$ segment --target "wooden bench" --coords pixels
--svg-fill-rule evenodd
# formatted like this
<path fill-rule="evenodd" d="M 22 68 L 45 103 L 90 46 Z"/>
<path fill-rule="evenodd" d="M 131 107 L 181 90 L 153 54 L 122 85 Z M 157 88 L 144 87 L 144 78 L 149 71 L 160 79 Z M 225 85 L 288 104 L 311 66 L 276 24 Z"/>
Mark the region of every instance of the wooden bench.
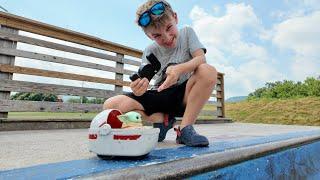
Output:
<path fill-rule="evenodd" d="M 58 27 L 36 21 L 4 12 L 0 12 L 0 108 L 0 130 L 71 128 L 89 127 L 90 119 L 66 119 L 59 117 L 51 119 L 44 119 L 38 120 L 25 118 L 21 119 L 16 119 L 8 118 L 8 112 L 100 112 L 102 109 L 102 104 L 89 104 L 57 102 L 32 101 L 10 100 L 10 92 L 32 92 L 65 95 L 81 96 L 101 98 L 108 98 L 118 94 L 122 94 L 127 88 L 128 91 L 129 80 L 128 76 L 137 70 L 141 63 L 142 51 L 81 33 Z M 213 100 L 207 103 L 214 105 L 212 109 L 202 111 L 201 116 L 211 117 L 207 119 L 218 121 L 229 121 L 225 118 L 224 101 L 224 74 L 219 72 L 217 86 L 212 95 Z M 74 72 L 68 72 L 60 70 L 54 70 L 57 64 L 71 67 L 84 68 L 112 74 L 106 78 L 93 75 Z M 53 68 L 44 69 L 40 67 L 30 67 L 17 65 L 18 58 L 35 62 L 45 62 Z M 73 83 L 89 83 L 109 85 L 111 89 L 70 85 L 63 85 L 58 82 L 62 80 L 73 80 Z M 13 74 L 31 75 L 36 79 L 35 81 L 13 80 Z M 40 77 L 47 77 L 51 83 L 41 83 L 36 80 Z M 60 54 L 59 56 L 37 51 L 40 48 L 46 48 L 46 52 L 56 52 Z M 99 63 L 80 60 L 87 58 L 95 58 L 104 63 Z M 17 48 L 18 43 L 28 45 L 26 50 Z M 84 58 L 73 58 L 79 56 Z"/>

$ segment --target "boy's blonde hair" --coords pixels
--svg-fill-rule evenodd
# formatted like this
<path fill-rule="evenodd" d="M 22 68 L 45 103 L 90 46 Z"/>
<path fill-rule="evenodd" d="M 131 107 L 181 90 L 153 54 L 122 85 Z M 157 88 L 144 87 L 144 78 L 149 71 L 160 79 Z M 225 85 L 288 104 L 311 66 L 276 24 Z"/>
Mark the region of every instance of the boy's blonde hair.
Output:
<path fill-rule="evenodd" d="M 145 31 L 151 27 L 155 28 L 159 28 L 165 25 L 165 23 L 173 17 L 174 13 L 169 3 L 164 0 L 149 0 L 143 4 L 137 9 L 136 14 L 136 22 L 139 26 L 138 22 L 141 15 L 148 10 L 155 4 L 161 2 L 163 2 L 165 5 L 165 10 L 163 14 L 159 16 L 156 16 L 151 14 L 151 20 L 150 24 L 146 27 L 144 27 L 140 26 L 144 31 Z"/>

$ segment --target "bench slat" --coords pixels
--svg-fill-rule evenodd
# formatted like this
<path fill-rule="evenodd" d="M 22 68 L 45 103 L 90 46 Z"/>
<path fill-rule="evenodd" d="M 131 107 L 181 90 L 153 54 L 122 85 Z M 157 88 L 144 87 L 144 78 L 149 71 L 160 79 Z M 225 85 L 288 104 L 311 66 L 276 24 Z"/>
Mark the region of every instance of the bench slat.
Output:
<path fill-rule="evenodd" d="M 213 101 L 208 101 L 207 104 L 216 106 L 217 107 L 221 107 L 222 106 L 221 102 Z"/>
<path fill-rule="evenodd" d="M 0 30 L 0 37 L 1 39 L 14 41 L 39 46 L 62 51 L 67 52 L 74 53 L 82 55 L 104 59 L 117 62 L 120 62 L 121 60 L 114 56 L 97 52 L 92 51 L 70 46 L 64 45 L 57 43 L 52 42 L 38 39 L 30 37 L 9 33 L 3 32 L 5 31 Z"/>
<path fill-rule="evenodd" d="M 100 89 L 88 88 L 69 86 L 59 85 L 40 83 L 22 81 L 10 80 L 0 80 L 0 91 L 22 92 L 33 92 L 50 94 L 63 95 L 84 96 L 88 97 L 107 98 L 117 95 L 117 93 L 113 91 Z"/>
<path fill-rule="evenodd" d="M 98 112 L 102 111 L 102 104 L 88 104 L 70 103 L 54 102 L 36 101 L 32 101 L 12 100 L 0 100 L 0 112 Z M 218 116 L 222 114 L 221 111 L 214 111 L 202 110 L 200 114 L 200 116 Z"/>
<path fill-rule="evenodd" d="M 31 101 L 11 100 L 0 100 L 0 112 L 98 112 L 102 111 L 102 104 L 89 104 L 69 103 L 55 102 L 35 101 Z"/>
<path fill-rule="evenodd" d="M 199 115 L 200 116 L 221 116 L 222 114 L 221 110 L 211 111 L 213 110 L 202 110 Z"/>
<path fill-rule="evenodd" d="M 140 66 L 141 64 L 141 62 L 132 60 L 133 59 L 124 58 L 123 61 L 124 64 L 128 64 L 136 66 Z"/>
<path fill-rule="evenodd" d="M 104 40 L 93 36 L 78 32 L 62 28 L 44 23 L 29 19 L 19 16 L 3 12 L 0 11 L 0 24 L 9 27 L 41 35 L 58 39 L 79 44 L 100 49 L 131 56 L 140 58 L 142 55 L 142 51 L 129 47 L 119 44 Z"/>
<path fill-rule="evenodd" d="M 93 51 L 65 45 L 57 43 L 47 41 L 34 38 L 5 32 L 1 30 L 0 31 L 0 37 L 1 39 L 15 41 L 29 44 L 48 48 L 62 51 L 67 52 L 93 57 L 117 62 L 122 62 L 122 60 L 115 56 L 110 55 L 103 53 Z M 138 65 L 142 64 L 138 61 L 130 60 L 131 61 L 126 61 L 126 64 L 134 65 Z"/>
<path fill-rule="evenodd" d="M 57 63 L 82 67 L 100 70 L 111 72 L 121 73 L 122 74 L 130 75 L 135 72 L 134 71 L 128 70 L 123 70 L 119 68 L 112 67 L 94 63 L 81 61 L 72 59 L 55 56 L 44 54 L 32 52 L 21 50 L 5 48 L 1 48 L 0 50 L 0 54 L 20 57 L 27 58 L 44 61 Z"/>
<path fill-rule="evenodd" d="M 216 91 L 221 91 L 222 89 L 221 90 L 221 85 L 219 84 L 217 84 L 215 88 Z"/>
<path fill-rule="evenodd" d="M 119 94 L 114 91 L 110 90 L 97 89 L 91 88 L 87 88 L 71 86 L 60 85 L 41 83 L 30 82 L 13 80 L 0 80 L 0 91 L 21 92 L 34 92 L 50 94 L 63 95 L 83 96 L 90 97 L 105 98 L 109 98 L 111 97 Z M 216 105 L 217 103 L 214 101 L 208 101 L 208 104 Z M 215 97 L 215 93 L 214 95 L 213 93 L 211 97 Z"/>
<path fill-rule="evenodd" d="M 33 75 L 40 76 L 57 78 L 75 80 L 83 81 L 100 83 L 117 85 L 122 86 L 129 86 L 131 82 L 110 79 L 97 77 L 82 75 L 67 73 L 53 71 L 36 69 L 34 68 L 30 68 L 18 66 L 2 65 L 0 65 L 0 71 L 4 72 L 15 73 Z"/>

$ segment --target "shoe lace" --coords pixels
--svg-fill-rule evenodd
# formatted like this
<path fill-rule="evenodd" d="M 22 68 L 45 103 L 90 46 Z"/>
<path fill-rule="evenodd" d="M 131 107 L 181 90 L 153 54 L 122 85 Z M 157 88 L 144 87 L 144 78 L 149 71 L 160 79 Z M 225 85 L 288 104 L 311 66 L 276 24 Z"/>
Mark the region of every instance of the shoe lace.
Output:
<path fill-rule="evenodd" d="M 182 136 L 181 135 L 180 125 L 178 128 L 174 128 L 175 133 L 176 131 L 177 137 L 178 137 Z"/>

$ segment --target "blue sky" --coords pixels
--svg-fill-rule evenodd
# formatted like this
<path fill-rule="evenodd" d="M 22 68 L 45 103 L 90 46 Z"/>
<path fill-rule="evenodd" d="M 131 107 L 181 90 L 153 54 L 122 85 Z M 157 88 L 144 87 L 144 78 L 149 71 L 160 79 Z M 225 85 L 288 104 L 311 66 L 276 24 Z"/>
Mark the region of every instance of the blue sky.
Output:
<path fill-rule="evenodd" d="M 310 76 L 316 77 L 320 75 L 320 0 L 257 0 L 253 1 L 195 0 L 184 1 L 180 0 L 168 0 L 178 14 L 180 27 L 187 25 L 193 27 L 201 40 L 208 50 L 207 56 L 208 62 L 213 65 L 221 72 L 226 74 L 226 97 L 245 95 L 262 86 L 267 82 L 286 79 L 288 80 L 301 81 Z M 107 40 L 143 50 L 151 42 L 134 23 L 136 9 L 144 0 L 111 0 L 107 1 L 97 0 L 86 1 L 66 0 L 45 1 L 41 0 L 0 0 L 0 4 L 11 13 L 54 25 L 96 36 Z"/>

